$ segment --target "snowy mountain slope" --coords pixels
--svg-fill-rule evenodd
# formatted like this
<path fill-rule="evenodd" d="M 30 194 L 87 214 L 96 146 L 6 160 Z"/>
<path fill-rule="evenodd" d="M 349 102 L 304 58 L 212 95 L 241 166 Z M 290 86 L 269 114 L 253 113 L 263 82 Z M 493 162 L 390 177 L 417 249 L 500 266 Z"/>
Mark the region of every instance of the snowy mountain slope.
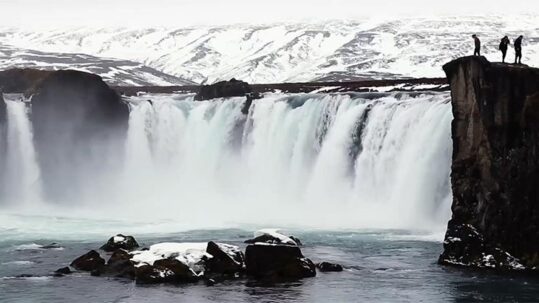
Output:
<path fill-rule="evenodd" d="M 264 83 L 321 80 L 348 80 L 370 78 L 430 77 L 444 76 L 440 65 L 454 58 L 472 53 L 473 42 L 470 36 L 475 32 L 482 39 L 484 47 L 483 52 L 489 60 L 500 60 L 497 48 L 500 38 L 507 33 L 512 38 L 521 34 L 525 35 L 524 59 L 528 64 L 539 65 L 539 33 L 537 16 L 518 16 L 492 17 L 483 16 L 479 17 L 447 17 L 392 20 L 340 21 L 303 24 L 237 25 L 188 28 L 81 28 L 45 30 L 4 29 L 0 31 L 0 42 L 20 47 L 44 51 L 85 53 L 90 55 L 136 61 L 160 71 L 197 82 L 213 82 L 234 77 L 255 83 Z"/>
<path fill-rule="evenodd" d="M 194 82 L 170 75 L 164 73 L 139 63 L 131 61 L 118 59 L 102 58 L 84 54 L 44 52 L 17 48 L 8 45 L 0 44 L 0 70 L 15 68 L 31 68 L 50 69 L 54 70 L 61 69 L 74 69 L 97 74 L 103 77 L 106 82 L 112 85 L 127 85 L 131 86 L 156 85 L 164 86 L 171 85 L 190 85 Z"/>

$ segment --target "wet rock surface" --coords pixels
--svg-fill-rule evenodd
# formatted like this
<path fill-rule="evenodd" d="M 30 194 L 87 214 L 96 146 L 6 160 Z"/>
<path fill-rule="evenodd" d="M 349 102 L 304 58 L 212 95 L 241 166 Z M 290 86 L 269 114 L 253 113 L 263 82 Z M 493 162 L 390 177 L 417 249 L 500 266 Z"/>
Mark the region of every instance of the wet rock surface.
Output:
<path fill-rule="evenodd" d="M 316 276 L 315 264 L 309 259 L 304 257 L 299 247 L 290 245 L 256 244 L 247 245 L 246 252 L 246 266 L 247 274 L 259 279 L 270 280 L 292 279 L 296 279 Z"/>
<path fill-rule="evenodd" d="M 207 270 L 210 273 L 219 274 L 232 275 L 243 272 L 245 267 L 245 257 L 243 252 L 239 250 L 234 246 L 225 244 L 217 243 L 210 241 L 207 246 L 206 252 L 213 257 L 206 260 Z"/>
<path fill-rule="evenodd" d="M 537 182 L 539 178 L 539 76 L 539 70 L 522 65 L 513 65 L 488 62 L 484 57 L 464 57 L 446 64 L 444 69 L 450 82 L 454 120 L 452 124 L 453 158 L 451 179 L 453 190 L 452 218 L 449 222 L 444 244 L 444 251 L 438 260 L 442 264 L 499 269 L 536 269 L 539 264 L 539 189 Z"/>
<path fill-rule="evenodd" d="M 117 235 L 112 237 L 99 249 L 101 249 L 107 252 L 113 252 L 119 249 L 130 250 L 132 250 L 139 247 L 139 245 L 133 236 L 125 236 L 121 234 Z"/>
<path fill-rule="evenodd" d="M 211 241 L 193 243 L 171 242 L 157 243 L 147 248 L 129 251 L 120 247 L 110 253 L 107 262 L 97 251 L 93 250 L 75 259 L 70 265 L 74 269 L 88 272 L 93 276 L 109 277 L 130 279 L 140 284 L 152 284 L 165 283 L 180 284 L 202 282 L 209 286 L 229 280 L 262 281 L 266 283 L 275 283 L 295 280 L 316 276 L 316 267 L 314 263 L 303 255 L 299 246 L 284 243 L 278 244 L 271 244 L 260 242 L 248 245 L 244 252 L 239 246 Z M 54 275 L 60 277 L 71 273 L 71 269 L 66 267 L 57 270 Z M 272 230 L 257 231 L 254 235 L 260 235 Z M 338 266 L 329 263 L 324 267 Z M 122 236 L 124 240 L 128 236 Z"/>
<path fill-rule="evenodd" d="M 343 267 L 339 264 L 336 264 L 328 262 L 323 262 L 316 264 L 316 266 L 321 272 L 341 272 L 343 271 Z"/>
<path fill-rule="evenodd" d="M 105 261 L 96 250 L 91 250 L 91 251 L 79 257 L 73 261 L 70 265 L 74 268 L 78 270 L 87 271 L 91 271 L 98 270 L 104 267 Z"/>

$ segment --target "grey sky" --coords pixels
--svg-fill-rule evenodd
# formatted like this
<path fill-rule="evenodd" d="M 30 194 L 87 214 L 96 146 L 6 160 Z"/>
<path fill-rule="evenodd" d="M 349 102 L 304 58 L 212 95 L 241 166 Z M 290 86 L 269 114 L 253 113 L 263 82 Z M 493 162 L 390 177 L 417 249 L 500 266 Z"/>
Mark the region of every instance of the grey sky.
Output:
<path fill-rule="evenodd" d="M 491 0 L 364 0 L 165 0 L 0 0 L 0 11 L 2 12 L 1 25 L 62 25 L 66 24 L 77 25 L 87 25 L 91 24 L 106 25 L 186 25 L 240 23 L 266 23 L 270 22 L 338 19 L 353 19 L 368 16 L 428 16 L 444 14 L 450 15 L 500 14 L 539 13 L 539 0 L 513 0 L 509 1 Z"/>

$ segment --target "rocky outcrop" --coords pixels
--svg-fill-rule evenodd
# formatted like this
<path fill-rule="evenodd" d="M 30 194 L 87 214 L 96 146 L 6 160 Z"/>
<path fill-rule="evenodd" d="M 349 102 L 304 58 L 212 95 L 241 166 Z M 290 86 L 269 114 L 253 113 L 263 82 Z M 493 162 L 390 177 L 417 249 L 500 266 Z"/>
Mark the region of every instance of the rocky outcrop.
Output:
<path fill-rule="evenodd" d="M 15 69 L 0 71 L 0 90 L 6 93 L 25 93 L 30 91 L 42 82 L 46 78 L 56 72 L 48 70 L 26 69 L 19 69 L 15 68 Z"/>
<path fill-rule="evenodd" d="M 264 244 L 261 243 L 248 245 L 246 249 L 246 266 L 247 274 L 257 279 L 274 281 L 312 277 L 316 276 L 316 268 L 313 262 L 309 259 L 304 257 L 299 247 L 291 245 L 284 245 Z"/>
<path fill-rule="evenodd" d="M 121 248 L 115 250 L 106 262 L 97 251 L 93 250 L 77 258 L 70 263 L 71 268 L 81 271 L 86 271 L 95 276 L 131 279 L 140 284 L 171 283 L 176 284 L 192 283 L 202 281 L 209 286 L 228 280 L 239 279 L 249 279 L 259 280 L 264 283 L 270 283 L 295 280 L 316 276 L 316 267 L 314 263 L 303 255 L 298 245 L 286 243 L 288 237 L 281 234 L 274 229 L 265 229 L 255 232 L 255 236 L 270 234 L 283 243 L 271 244 L 260 242 L 248 245 L 244 253 L 239 246 L 211 241 L 207 242 L 167 242 L 154 244 L 147 248 L 131 251 Z M 320 271 L 338 271 L 343 269 L 340 265 L 324 262 L 318 265 Z M 61 276 L 71 273 L 71 269 L 66 267 L 55 271 L 54 276 Z M 118 235 L 114 237 L 121 237 L 125 240 L 127 236 Z"/>
<path fill-rule="evenodd" d="M 302 246 L 301 241 L 297 237 L 284 235 L 280 230 L 276 229 L 262 229 L 254 232 L 254 238 L 243 241 L 245 242 L 243 243 L 252 244 L 258 243 L 275 244 L 291 245 L 298 246 Z"/>
<path fill-rule="evenodd" d="M 243 272 L 245 265 L 245 258 L 243 252 L 239 250 L 236 246 L 229 245 L 221 243 L 216 243 L 212 241 L 208 242 L 206 252 L 213 257 L 206 260 L 206 267 L 208 272 L 212 274 L 229 275 L 234 275 Z"/>
<path fill-rule="evenodd" d="M 128 105 L 123 102 L 117 93 L 113 90 L 98 76 L 92 74 L 76 71 L 65 70 L 51 73 L 26 92 L 32 96 L 32 111 L 31 116 L 34 132 L 34 139 L 41 171 L 41 177 L 46 196 L 54 200 L 69 201 L 78 200 L 89 182 L 98 185 L 107 183 L 106 177 L 112 175 L 106 172 L 114 171 L 112 165 L 120 165 L 119 158 L 121 154 L 126 133 L 129 113 Z"/>
<path fill-rule="evenodd" d="M 7 111 L 5 102 L 3 96 L 2 90 L 0 88 L 0 188 L 4 193 L 4 186 L 6 183 L 4 178 L 5 178 L 4 174 L 6 165 L 7 141 Z M 2 195 L 0 192 L 0 198 Z"/>
<path fill-rule="evenodd" d="M 99 248 L 107 252 L 112 252 L 116 251 L 120 249 L 127 250 L 132 250 L 139 247 L 139 245 L 133 236 L 125 236 L 121 234 L 112 237 L 102 246 Z"/>
<path fill-rule="evenodd" d="M 316 266 L 321 272 L 341 272 L 343 271 L 343 267 L 339 264 L 332 263 L 328 262 L 323 262 L 316 264 Z"/>
<path fill-rule="evenodd" d="M 484 57 L 464 57 L 446 64 L 444 69 L 450 82 L 454 120 L 452 125 L 453 153 L 452 173 L 451 177 L 453 192 L 452 218 L 449 222 L 444 244 L 444 251 L 438 261 L 443 264 L 500 269 L 536 269 L 539 264 L 539 149 L 539 69 L 488 62 Z"/>
<path fill-rule="evenodd" d="M 105 264 L 105 260 L 101 257 L 97 251 L 91 249 L 91 251 L 79 257 L 73 261 L 70 265 L 74 268 L 78 270 L 87 271 L 91 271 L 100 270 Z"/>
<path fill-rule="evenodd" d="M 231 81 L 223 81 L 219 82 L 209 85 L 205 85 L 201 86 L 198 92 L 195 97 L 195 100 L 199 101 L 212 99 L 219 98 L 234 97 L 249 96 L 253 94 L 253 91 L 250 85 L 246 82 L 234 79 L 229 80 Z"/>
<path fill-rule="evenodd" d="M 197 282 L 199 278 L 185 263 L 173 258 L 168 258 L 155 261 L 152 265 L 143 265 L 135 268 L 135 272 L 136 282 L 144 284 L 167 283 L 188 283 Z"/>

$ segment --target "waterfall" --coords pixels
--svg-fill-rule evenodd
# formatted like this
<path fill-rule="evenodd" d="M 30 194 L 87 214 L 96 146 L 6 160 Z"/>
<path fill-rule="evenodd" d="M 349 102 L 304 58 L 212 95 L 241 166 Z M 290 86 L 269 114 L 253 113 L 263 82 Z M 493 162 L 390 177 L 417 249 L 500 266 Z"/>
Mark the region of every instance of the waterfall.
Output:
<path fill-rule="evenodd" d="M 270 94 L 254 102 L 247 115 L 241 114 L 244 98 L 195 102 L 188 96 L 151 96 L 152 102 L 146 102 L 148 96 L 132 98 L 123 194 L 135 212 L 144 215 L 157 214 L 183 221 L 267 223 L 335 228 L 339 227 L 362 228 L 444 228 L 450 213 L 451 192 L 449 179 L 452 147 L 450 135 L 451 107 L 448 94 L 362 94 L 300 95 Z"/>
<path fill-rule="evenodd" d="M 9 204 L 16 204 L 19 206 L 27 206 L 39 202 L 41 194 L 41 187 L 39 179 L 39 167 L 37 163 L 33 142 L 32 126 L 28 114 L 28 109 L 27 104 L 19 94 L 4 94 L 7 110 L 7 138 L 6 169 L 4 173 L 4 196 Z"/>
<path fill-rule="evenodd" d="M 107 149 L 105 154 L 119 155 L 120 165 L 110 165 L 112 171 L 99 181 L 92 177 L 91 171 L 72 171 L 87 180 L 78 200 L 67 205 L 46 201 L 50 205 L 92 216 L 156 222 L 168 221 L 181 222 L 188 227 L 225 226 L 231 224 L 262 224 L 327 228 L 391 228 L 443 230 L 450 215 L 451 113 L 450 96 L 446 93 L 403 94 L 355 93 L 351 94 L 268 94 L 252 103 L 247 114 L 242 113 L 245 98 L 233 98 L 196 102 L 191 95 L 151 95 L 128 98 L 131 110 L 127 137 L 124 148 L 117 152 Z M 40 174 L 32 139 L 32 128 L 26 103 L 8 97 L 8 145 L 5 189 L 2 204 L 32 205 L 41 198 Z"/>

